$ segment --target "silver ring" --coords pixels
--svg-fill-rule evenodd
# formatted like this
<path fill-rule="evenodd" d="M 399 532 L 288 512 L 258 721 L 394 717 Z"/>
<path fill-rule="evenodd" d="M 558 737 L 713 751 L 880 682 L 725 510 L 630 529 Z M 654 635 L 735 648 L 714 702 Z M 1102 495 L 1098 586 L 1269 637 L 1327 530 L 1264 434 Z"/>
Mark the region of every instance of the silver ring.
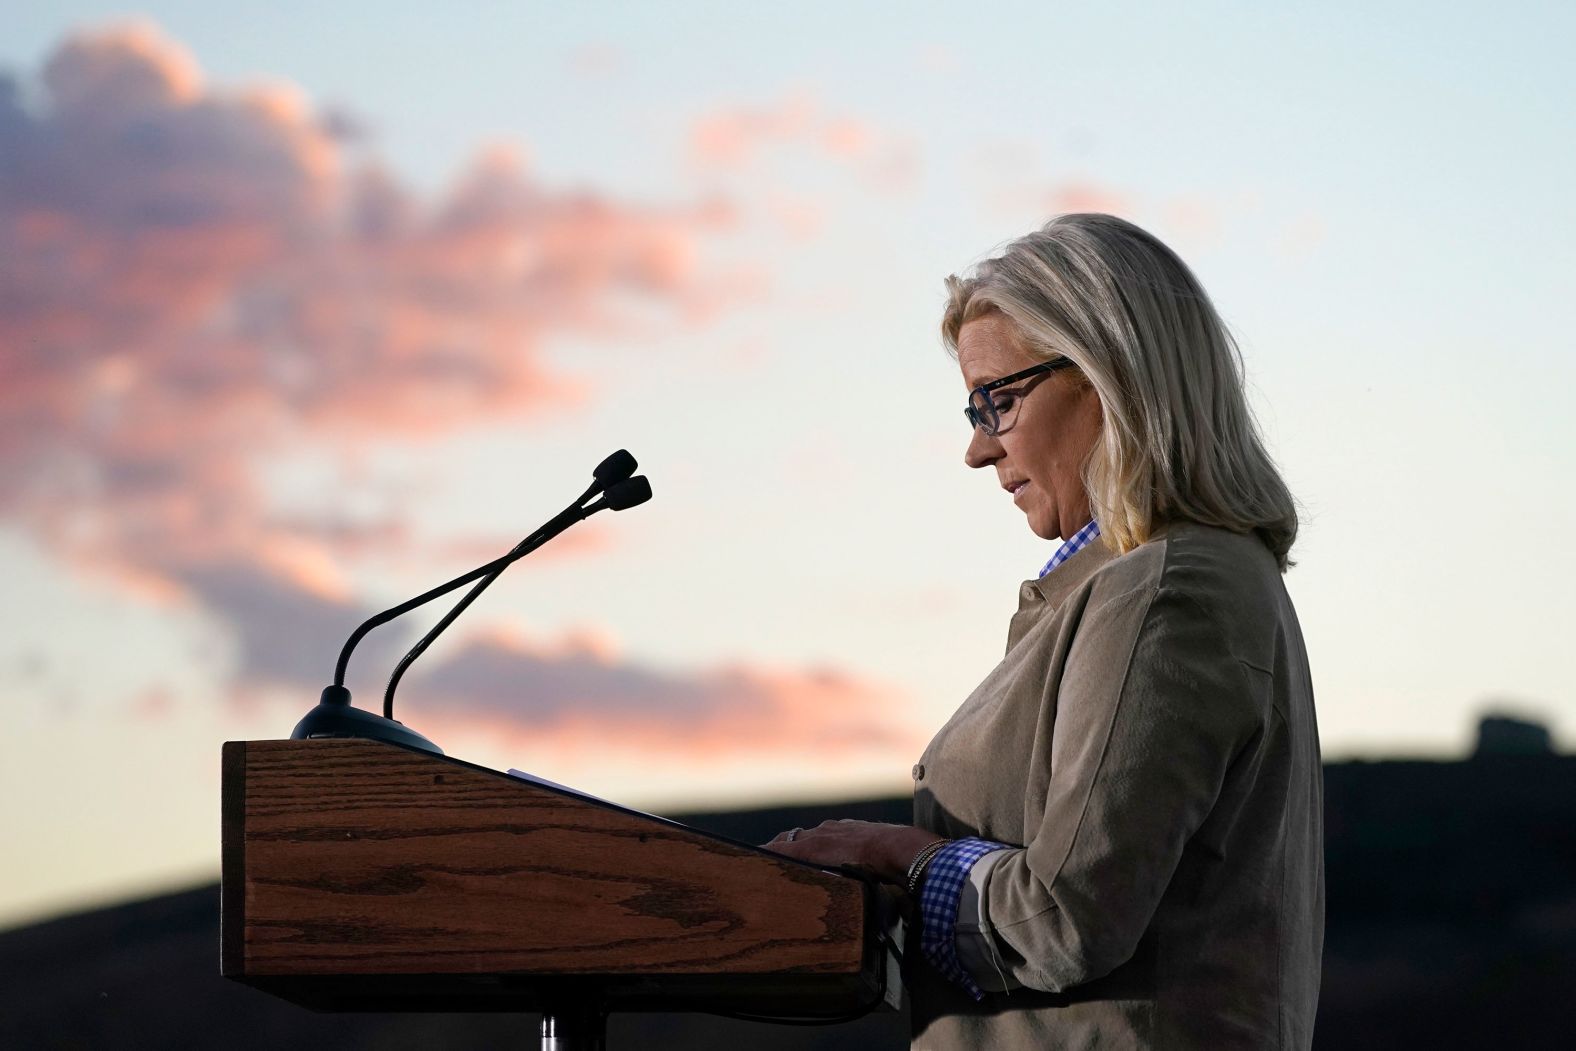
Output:
<path fill-rule="evenodd" d="M 786 836 L 786 841 L 791 842 L 795 840 L 798 834 L 803 829 L 796 827 L 790 830 L 789 830 Z"/>

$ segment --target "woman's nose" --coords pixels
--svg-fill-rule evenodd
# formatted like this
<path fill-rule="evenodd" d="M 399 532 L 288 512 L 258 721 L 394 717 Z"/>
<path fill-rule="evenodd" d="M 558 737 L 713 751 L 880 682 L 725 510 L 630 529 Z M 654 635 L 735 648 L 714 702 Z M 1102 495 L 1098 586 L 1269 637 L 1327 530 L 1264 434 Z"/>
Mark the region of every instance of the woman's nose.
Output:
<path fill-rule="evenodd" d="M 988 466 L 1002 455 L 1001 445 L 997 438 L 987 435 L 981 427 L 975 427 L 965 452 L 965 464 L 973 469 Z"/>

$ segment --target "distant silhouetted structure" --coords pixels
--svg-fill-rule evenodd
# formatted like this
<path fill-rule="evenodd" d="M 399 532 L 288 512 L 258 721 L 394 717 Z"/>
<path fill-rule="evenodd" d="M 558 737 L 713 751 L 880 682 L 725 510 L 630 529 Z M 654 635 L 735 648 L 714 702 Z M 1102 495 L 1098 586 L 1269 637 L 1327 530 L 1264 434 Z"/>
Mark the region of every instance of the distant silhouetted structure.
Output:
<path fill-rule="evenodd" d="M 1497 756 L 1550 755 L 1554 753 L 1549 728 L 1540 723 L 1504 715 L 1486 715 L 1480 720 L 1477 743 L 1473 757 L 1478 758 Z"/>
<path fill-rule="evenodd" d="M 1576 1026 L 1576 755 L 1551 755 L 1546 727 L 1497 714 L 1484 719 L 1473 761 L 1352 761 L 1325 766 L 1327 911 L 1323 982 L 1314 1051 L 1389 1051 L 1569 1047 Z M 87 1048 L 267 1051 L 282 1047 L 330 1047 L 340 1051 L 510 1051 L 535 1042 L 536 1017 L 522 1014 L 318 1014 L 219 976 L 218 886 L 211 885 L 0 932 L 0 1049 L 22 1051 Z M 609 1049 L 747 1048 L 751 1051 L 907 1051 L 907 1018 L 899 1013 L 874 1014 L 849 1025 L 815 1028 L 772 1026 L 700 1014 L 617 1014 L 609 1022 Z M 686 823 L 750 843 L 830 817 L 906 822 L 912 800 L 900 798 L 765 810 L 689 815 Z"/>

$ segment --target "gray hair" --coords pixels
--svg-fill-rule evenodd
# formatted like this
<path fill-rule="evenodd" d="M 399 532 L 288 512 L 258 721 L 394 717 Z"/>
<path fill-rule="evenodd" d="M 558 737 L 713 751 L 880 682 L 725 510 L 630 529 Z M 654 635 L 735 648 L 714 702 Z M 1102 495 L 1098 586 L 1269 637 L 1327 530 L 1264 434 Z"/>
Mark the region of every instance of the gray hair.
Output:
<path fill-rule="evenodd" d="M 1099 396 L 1103 412 L 1102 436 L 1084 467 L 1084 482 L 1100 532 L 1119 554 L 1145 542 L 1160 523 L 1180 518 L 1259 536 L 1274 554 L 1283 573 L 1299 526 L 1294 499 L 1264 447 L 1245 395 L 1241 352 L 1192 272 L 1167 246 L 1139 227 L 1108 214 L 1082 213 L 1058 216 L 1034 232 L 1012 241 L 1001 254 L 979 264 L 971 277 L 947 276 L 948 301 L 941 326 L 943 342 L 955 357 L 963 323 L 996 311 L 1014 324 L 1030 353 L 1041 359 L 1069 357 Z"/>

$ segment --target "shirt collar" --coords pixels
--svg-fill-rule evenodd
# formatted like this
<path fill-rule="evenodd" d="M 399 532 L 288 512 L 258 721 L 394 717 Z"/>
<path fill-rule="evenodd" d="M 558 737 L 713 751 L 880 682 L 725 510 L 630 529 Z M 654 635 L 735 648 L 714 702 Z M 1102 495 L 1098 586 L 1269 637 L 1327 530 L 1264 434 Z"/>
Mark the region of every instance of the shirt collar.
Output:
<path fill-rule="evenodd" d="M 1042 578 L 1101 535 L 1097 522 L 1091 520 L 1088 524 L 1066 539 L 1037 575 Z"/>

